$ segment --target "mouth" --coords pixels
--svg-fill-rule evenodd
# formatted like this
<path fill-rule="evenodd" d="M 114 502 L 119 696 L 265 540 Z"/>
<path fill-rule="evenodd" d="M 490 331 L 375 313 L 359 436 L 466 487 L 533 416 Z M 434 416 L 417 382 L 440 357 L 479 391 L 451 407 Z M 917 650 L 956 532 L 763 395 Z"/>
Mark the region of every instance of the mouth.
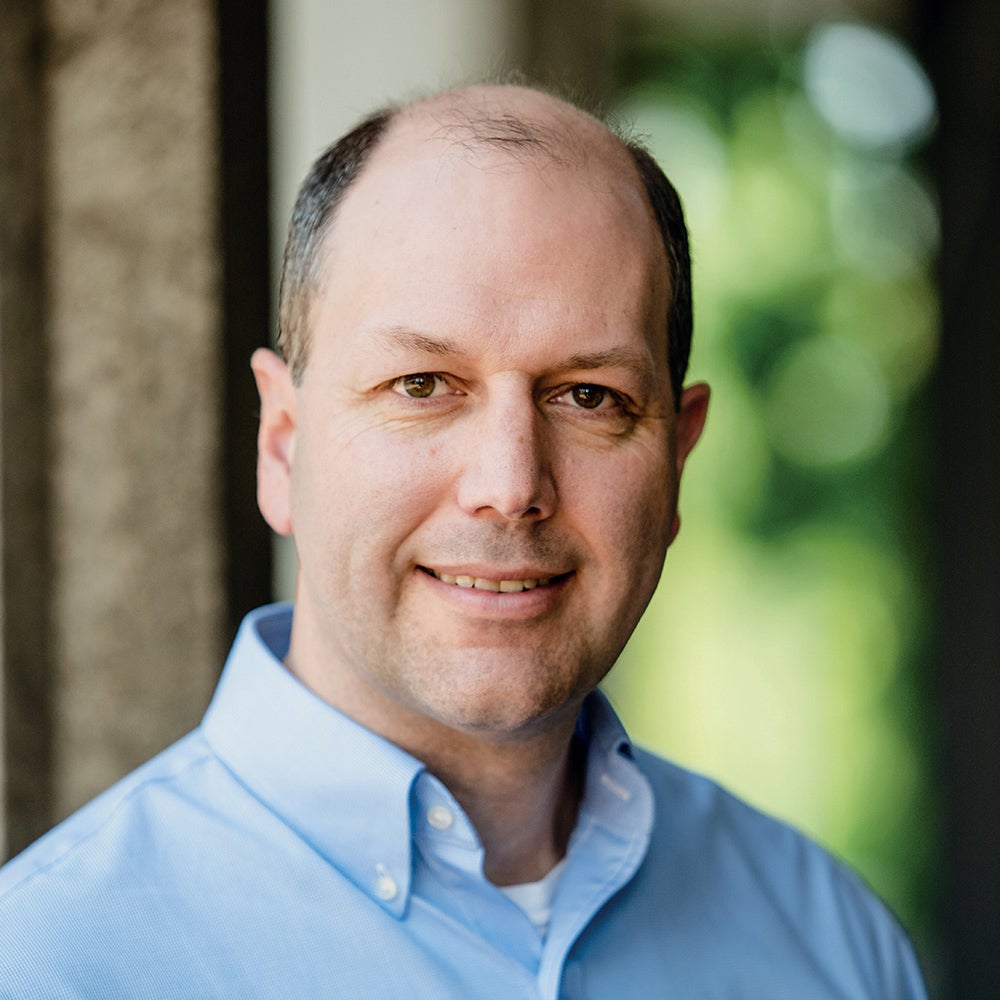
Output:
<path fill-rule="evenodd" d="M 419 569 L 443 583 L 466 589 L 474 589 L 496 593 L 518 593 L 552 585 L 566 579 L 570 574 L 566 573 L 543 577 L 509 578 L 495 578 L 440 572 L 428 567 L 423 567 Z"/>

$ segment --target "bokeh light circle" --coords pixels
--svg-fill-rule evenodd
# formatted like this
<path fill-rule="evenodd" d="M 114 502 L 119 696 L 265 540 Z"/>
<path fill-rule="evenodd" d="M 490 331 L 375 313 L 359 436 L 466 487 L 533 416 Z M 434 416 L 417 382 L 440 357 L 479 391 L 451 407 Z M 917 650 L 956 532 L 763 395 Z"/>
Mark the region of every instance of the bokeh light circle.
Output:
<path fill-rule="evenodd" d="M 805 53 L 804 74 L 805 89 L 811 101 L 833 130 L 845 140 L 869 149 L 881 149 L 909 144 L 925 136 L 933 126 L 936 114 L 936 102 L 932 86 L 917 60 L 902 43 L 888 34 L 861 24 L 826 24 L 812 34 Z"/>
<path fill-rule="evenodd" d="M 872 357 L 858 346 L 844 339 L 831 336 L 816 336 L 791 346 L 777 364 L 766 403 L 767 422 L 772 445 L 788 460 L 805 467 L 837 466 L 860 460 L 872 454 L 886 437 L 889 413 L 889 391 L 884 375 Z"/>

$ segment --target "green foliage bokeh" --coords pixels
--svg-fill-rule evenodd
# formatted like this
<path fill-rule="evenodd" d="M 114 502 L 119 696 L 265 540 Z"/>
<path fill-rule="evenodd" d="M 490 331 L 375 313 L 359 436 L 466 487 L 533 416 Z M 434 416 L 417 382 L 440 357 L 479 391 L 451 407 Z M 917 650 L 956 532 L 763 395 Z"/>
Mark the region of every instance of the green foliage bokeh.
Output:
<path fill-rule="evenodd" d="M 938 343 L 937 297 L 932 271 L 939 230 L 933 195 L 919 168 L 919 141 L 868 149 L 838 133 L 809 97 L 802 47 L 735 46 L 706 54 L 648 30 L 637 31 L 622 64 L 623 87 L 618 115 L 645 139 L 684 197 L 693 244 L 696 330 L 691 377 L 711 383 L 713 396 L 706 433 L 688 465 L 681 494 L 682 531 L 668 557 L 662 584 L 606 688 L 637 738 L 806 830 L 860 870 L 921 940 L 933 937 L 932 888 L 937 831 L 931 764 L 933 749 L 923 676 L 933 617 L 933 560 L 927 546 L 927 385 Z"/>

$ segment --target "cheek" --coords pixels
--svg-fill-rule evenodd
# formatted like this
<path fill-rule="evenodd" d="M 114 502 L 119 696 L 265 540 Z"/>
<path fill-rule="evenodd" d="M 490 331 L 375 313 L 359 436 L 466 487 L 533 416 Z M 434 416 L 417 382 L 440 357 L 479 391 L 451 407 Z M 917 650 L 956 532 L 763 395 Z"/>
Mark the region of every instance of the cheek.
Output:
<path fill-rule="evenodd" d="M 420 522 L 439 500 L 446 473 L 436 448 L 424 442 L 372 432 L 353 435 L 337 435 L 300 442 L 291 478 L 293 532 L 301 542 L 330 546 L 338 541 L 345 548 L 368 551 L 374 546 L 396 544 Z"/>
<path fill-rule="evenodd" d="M 447 465 L 442 459 L 439 449 L 425 441 L 400 435 L 379 436 L 373 435 L 368 439 L 359 439 L 351 449 L 344 474 L 351 478 L 351 494 L 363 517 L 370 521 L 373 531 L 383 532 L 395 529 L 406 534 L 440 504 L 450 481 Z"/>
<path fill-rule="evenodd" d="M 637 536 L 653 538 L 663 522 L 671 520 L 676 494 L 676 478 L 666 449 L 638 448 L 632 451 L 624 449 L 610 460 L 602 454 L 600 461 L 588 462 L 584 460 L 568 461 L 563 465 L 561 483 L 567 486 L 559 492 L 578 507 L 589 509 L 592 523 L 601 525 L 604 534 L 618 536 L 625 541 Z"/>
<path fill-rule="evenodd" d="M 676 481 L 665 453 L 662 458 L 644 452 L 636 456 L 622 455 L 619 460 L 603 470 L 599 482 L 589 482 L 576 475 L 573 481 L 573 491 L 581 505 L 586 504 L 586 513 L 582 515 L 588 527 L 580 526 L 589 536 L 590 545 L 600 551 L 606 564 L 619 570 L 635 586 L 656 585 L 669 539 L 675 507 Z"/>

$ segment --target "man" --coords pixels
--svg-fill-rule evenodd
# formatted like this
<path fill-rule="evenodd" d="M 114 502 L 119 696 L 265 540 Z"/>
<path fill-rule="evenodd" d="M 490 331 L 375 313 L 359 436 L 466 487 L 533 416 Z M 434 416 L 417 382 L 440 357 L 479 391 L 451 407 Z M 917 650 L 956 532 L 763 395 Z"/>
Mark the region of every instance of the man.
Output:
<path fill-rule="evenodd" d="M 318 160 L 299 195 L 286 254 L 280 319 L 283 356 L 259 350 L 252 361 L 261 397 L 259 503 L 273 529 L 293 536 L 300 559 L 295 608 L 263 608 L 245 621 L 203 726 L 80 812 L 9 866 L 0 885 L 0 995 L 12 997 L 795 997 L 923 997 L 910 945 L 880 903 L 820 849 L 708 783 L 633 748 L 596 686 L 611 667 L 649 600 L 676 530 L 679 477 L 705 422 L 708 388 L 682 385 L 690 336 L 689 264 L 680 203 L 651 159 L 575 108 L 529 88 L 477 86 L 372 117 Z"/>

